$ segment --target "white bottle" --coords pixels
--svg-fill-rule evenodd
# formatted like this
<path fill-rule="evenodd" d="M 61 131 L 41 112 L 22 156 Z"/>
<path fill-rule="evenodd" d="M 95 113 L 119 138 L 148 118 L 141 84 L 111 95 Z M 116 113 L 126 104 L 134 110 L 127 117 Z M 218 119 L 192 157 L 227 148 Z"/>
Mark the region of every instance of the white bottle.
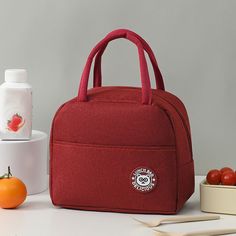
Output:
<path fill-rule="evenodd" d="M 32 88 L 27 82 L 27 71 L 23 69 L 11 69 L 5 71 L 5 81 L 0 87 L 0 139 L 5 140 L 26 140 L 31 138 L 32 128 Z"/>

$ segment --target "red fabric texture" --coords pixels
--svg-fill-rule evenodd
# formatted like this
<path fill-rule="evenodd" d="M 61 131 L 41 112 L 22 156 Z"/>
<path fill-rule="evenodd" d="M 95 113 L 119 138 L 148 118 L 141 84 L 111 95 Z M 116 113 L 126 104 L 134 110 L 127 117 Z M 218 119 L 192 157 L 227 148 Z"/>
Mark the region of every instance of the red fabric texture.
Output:
<path fill-rule="evenodd" d="M 92 50 L 83 72 L 78 96 L 62 105 L 55 115 L 52 125 L 50 143 L 50 194 L 53 204 L 64 207 L 78 209 L 122 212 L 174 214 L 180 210 L 194 191 L 194 170 L 192 152 L 190 126 L 186 110 L 183 104 L 178 98 L 164 90 L 162 78 L 159 73 L 155 73 L 158 89 L 151 89 L 147 67 L 144 54 L 144 50 L 148 51 L 154 67 L 158 67 L 153 53 L 140 36 L 128 30 L 118 30 L 110 33 Z M 97 68 L 93 71 L 99 71 L 102 53 L 109 41 L 121 37 L 130 39 L 138 46 L 140 60 L 142 88 L 126 87 L 101 87 L 101 74 L 97 72 L 97 87 L 87 90 L 90 67 L 94 56 L 99 55 L 97 61 Z M 132 186 L 131 173 L 139 167 L 147 167 L 154 171 L 157 178 L 155 187 L 150 192 L 139 192 Z"/>

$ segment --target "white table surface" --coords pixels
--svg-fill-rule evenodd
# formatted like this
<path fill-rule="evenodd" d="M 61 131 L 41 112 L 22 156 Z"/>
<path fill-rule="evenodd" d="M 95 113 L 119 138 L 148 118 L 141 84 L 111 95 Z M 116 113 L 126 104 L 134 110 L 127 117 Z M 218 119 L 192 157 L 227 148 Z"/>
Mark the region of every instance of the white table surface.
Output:
<path fill-rule="evenodd" d="M 144 215 L 132 214 L 110 213 L 73 210 L 57 208 L 52 205 L 49 196 L 48 191 L 46 191 L 37 195 L 28 196 L 26 201 L 22 206 L 17 209 L 9 210 L 0 209 L 0 236 L 55 236 L 80 236 L 93 236 L 97 235 L 106 236 L 110 235 L 115 236 L 130 236 L 155 235 L 151 229 L 142 226 L 135 222 L 132 218 L 134 216 L 140 219 L 146 220 L 157 219 L 163 217 L 162 215 Z M 181 232 L 197 230 L 221 228 L 229 227 L 232 228 L 236 228 L 236 216 L 225 215 L 221 215 L 222 220 L 204 222 L 186 223 L 171 225 L 164 225 L 160 227 L 160 230 Z M 195 193 L 180 212 L 179 215 L 184 215 L 188 214 L 192 215 L 197 214 L 201 214 L 199 199 L 199 183 L 204 177 L 196 177 L 196 189 Z"/>

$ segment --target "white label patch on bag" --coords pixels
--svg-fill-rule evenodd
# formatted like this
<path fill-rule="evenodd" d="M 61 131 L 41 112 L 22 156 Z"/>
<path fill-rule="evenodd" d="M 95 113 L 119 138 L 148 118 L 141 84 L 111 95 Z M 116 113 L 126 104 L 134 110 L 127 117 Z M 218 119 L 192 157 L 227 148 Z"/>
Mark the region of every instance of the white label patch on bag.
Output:
<path fill-rule="evenodd" d="M 141 167 L 136 169 L 132 172 L 131 178 L 132 184 L 132 185 L 137 191 L 144 192 L 150 192 L 156 186 L 157 180 L 155 173 L 150 169 L 145 167 Z"/>

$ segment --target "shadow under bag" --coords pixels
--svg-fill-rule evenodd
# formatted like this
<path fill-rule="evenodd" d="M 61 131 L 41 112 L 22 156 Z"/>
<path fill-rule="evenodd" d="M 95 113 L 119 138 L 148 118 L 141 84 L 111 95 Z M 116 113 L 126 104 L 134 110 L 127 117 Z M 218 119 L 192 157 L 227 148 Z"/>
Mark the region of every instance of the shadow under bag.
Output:
<path fill-rule="evenodd" d="M 93 48 L 88 58 L 82 74 L 78 96 L 63 104 L 56 113 L 52 123 L 50 143 L 50 193 L 53 204 L 62 207 L 89 210 L 120 212 L 174 214 L 180 210 L 194 191 L 194 168 L 189 120 L 183 103 L 174 95 L 165 91 L 162 76 L 160 72 L 154 55 L 147 42 L 134 32 L 122 28 L 111 32 Z M 101 62 L 102 55 L 109 42 L 123 37 L 137 45 L 140 68 L 141 88 L 129 87 L 102 87 Z M 151 88 L 147 64 L 145 57 L 145 51 L 149 57 L 154 71 L 156 82 L 156 89 Z M 93 58 L 94 60 L 94 85 L 92 89 L 88 89 L 88 81 Z"/>

